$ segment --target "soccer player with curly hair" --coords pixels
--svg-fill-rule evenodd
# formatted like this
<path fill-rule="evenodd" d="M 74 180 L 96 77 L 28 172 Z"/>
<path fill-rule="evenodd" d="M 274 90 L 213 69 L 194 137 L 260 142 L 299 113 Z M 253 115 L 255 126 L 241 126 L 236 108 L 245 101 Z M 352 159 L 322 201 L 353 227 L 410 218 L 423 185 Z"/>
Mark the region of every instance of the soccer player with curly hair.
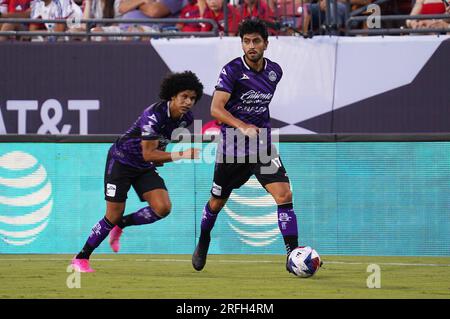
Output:
<path fill-rule="evenodd" d="M 72 265 L 75 271 L 82 272 L 93 272 L 88 259 L 92 253 L 109 234 L 111 248 L 117 253 L 119 249 L 119 239 L 126 226 L 150 224 L 168 216 L 171 209 L 171 202 L 164 181 L 157 172 L 156 167 L 168 162 L 184 159 L 197 159 L 200 151 L 192 148 L 181 152 L 166 152 L 165 148 L 172 138 L 172 133 L 175 129 L 189 126 L 194 121 L 191 109 L 201 98 L 203 94 L 203 86 L 196 75 L 188 70 L 184 72 L 171 74 L 162 81 L 159 96 L 161 100 L 147 107 L 135 122 L 110 148 L 107 157 L 104 178 L 104 188 L 106 204 L 106 214 L 94 227 L 82 250 L 72 260 Z M 142 203 L 147 201 L 148 205 L 131 214 L 123 216 L 128 192 L 132 185 Z"/>

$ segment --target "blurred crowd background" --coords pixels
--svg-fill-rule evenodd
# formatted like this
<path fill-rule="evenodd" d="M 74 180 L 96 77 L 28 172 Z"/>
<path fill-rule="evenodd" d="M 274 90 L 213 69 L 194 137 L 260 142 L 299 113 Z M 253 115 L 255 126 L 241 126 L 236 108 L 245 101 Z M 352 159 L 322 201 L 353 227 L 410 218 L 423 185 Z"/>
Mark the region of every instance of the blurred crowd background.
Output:
<path fill-rule="evenodd" d="M 269 27 L 271 35 L 278 36 L 298 35 L 305 37 L 328 34 L 347 36 L 352 35 L 349 30 L 359 30 L 360 35 L 370 35 L 370 29 L 391 30 L 391 34 L 403 35 L 416 34 L 446 34 L 450 29 L 450 8 L 447 0 L 266 0 L 85 0 L 0 0 L 0 41 L 46 41 L 49 37 L 41 34 L 46 32 L 87 33 L 95 33 L 93 40 L 103 41 L 138 40 L 147 40 L 149 36 L 236 36 L 238 25 L 243 19 L 257 17 L 265 21 Z M 58 41 L 84 41 L 92 39 L 81 36 L 59 37 Z M 110 19 L 106 21 L 90 21 L 90 19 Z M 131 32 L 140 37 L 126 36 Z M 34 36 L 28 32 L 35 32 L 40 36 Z M 377 17 L 383 17 L 376 25 Z M 103 32 L 109 36 L 99 36 Z M 392 17 L 384 21 L 385 16 Z"/>

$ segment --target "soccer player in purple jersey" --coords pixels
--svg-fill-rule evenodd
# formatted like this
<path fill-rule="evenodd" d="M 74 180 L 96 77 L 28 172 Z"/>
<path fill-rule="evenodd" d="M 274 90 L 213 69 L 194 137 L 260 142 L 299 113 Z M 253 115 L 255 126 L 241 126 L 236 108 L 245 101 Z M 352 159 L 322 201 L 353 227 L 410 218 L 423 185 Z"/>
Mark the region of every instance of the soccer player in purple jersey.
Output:
<path fill-rule="evenodd" d="M 298 246 L 298 232 L 296 215 L 293 209 L 292 194 L 286 171 L 276 150 L 272 145 L 270 135 L 270 116 L 268 107 L 283 73 L 281 67 L 263 56 L 268 44 L 268 32 L 264 23 L 256 18 L 242 21 L 239 27 L 239 32 L 244 56 L 235 59 L 225 65 L 221 71 L 214 93 L 211 108 L 211 115 L 221 123 L 221 140 L 218 147 L 211 196 L 204 209 L 201 224 L 201 232 L 199 240 L 192 257 L 193 268 L 199 271 L 205 267 L 210 240 L 210 234 L 219 213 L 234 189 L 240 188 L 254 174 L 260 183 L 273 197 L 278 206 L 278 224 L 285 243 L 287 255 Z M 257 150 L 250 148 L 251 139 L 257 139 Z M 268 160 L 262 161 L 261 151 L 267 151 Z M 246 142 L 242 143 L 239 134 L 243 136 Z M 251 160 L 256 151 L 256 160 Z M 238 141 L 228 135 L 235 135 Z M 263 173 L 266 168 L 269 173 Z M 266 133 L 264 138 L 262 132 Z"/>
<path fill-rule="evenodd" d="M 180 152 L 166 152 L 165 148 L 172 138 L 172 133 L 175 129 L 189 126 L 193 121 L 193 116 L 190 110 L 193 106 L 203 96 L 203 86 L 195 74 L 189 71 L 171 74 L 163 80 L 159 94 L 161 101 L 153 104 L 146 108 L 136 121 L 111 147 L 108 153 L 105 170 L 104 181 L 104 186 L 106 205 L 106 215 L 93 227 L 90 235 L 81 251 L 72 260 L 72 265 L 75 270 L 81 272 L 94 272 L 89 263 L 89 256 L 110 233 L 110 245 L 116 253 L 119 249 L 119 239 L 123 229 L 127 226 L 149 224 L 157 221 L 167 216 L 171 209 L 171 203 L 164 181 L 157 173 L 156 166 L 160 166 L 164 163 L 184 159 L 193 159 L 198 158 L 199 150 L 193 148 Z M 142 202 L 147 202 L 148 206 L 142 208 L 134 213 L 124 216 L 125 204 L 130 186 L 132 186 Z"/>

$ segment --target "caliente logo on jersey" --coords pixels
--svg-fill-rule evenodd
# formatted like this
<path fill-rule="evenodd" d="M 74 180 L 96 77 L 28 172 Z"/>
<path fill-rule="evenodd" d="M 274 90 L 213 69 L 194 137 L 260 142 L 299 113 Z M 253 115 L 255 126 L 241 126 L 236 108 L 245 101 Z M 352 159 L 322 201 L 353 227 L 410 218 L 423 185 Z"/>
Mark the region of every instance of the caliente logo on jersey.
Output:
<path fill-rule="evenodd" d="M 268 246 L 281 237 L 277 220 L 277 206 L 271 195 L 265 191 L 259 183 L 256 178 L 252 177 L 243 187 L 234 191 L 231 195 L 223 211 L 230 217 L 229 226 L 238 236 L 241 241 L 246 244 L 255 247 L 259 247 Z"/>
<path fill-rule="evenodd" d="M 0 155 L 0 237 L 5 243 L 16 246 L 26 245 L 34 241 L 43 230 L 47 227 L 53 204 L 52 191 L 52 185 L 48 178 L 46 169 L 35 157 L 28 153 L 20 151 L 14 151 Z"/>

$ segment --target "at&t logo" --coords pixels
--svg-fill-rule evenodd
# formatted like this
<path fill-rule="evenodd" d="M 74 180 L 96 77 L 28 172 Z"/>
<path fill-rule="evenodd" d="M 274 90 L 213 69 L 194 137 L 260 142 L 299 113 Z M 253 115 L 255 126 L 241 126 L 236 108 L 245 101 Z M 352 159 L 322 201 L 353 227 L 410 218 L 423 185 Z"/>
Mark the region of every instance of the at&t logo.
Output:
<path fill-rule="evenodd" d="M 5 243 L 16 246 L 26 245 L 34 241 L 38 236 L 46 227 L 48 223 L 53 204 L 52 191 L 52 186 L 44 166 L 31 154 L 20 151 L 14 151 L 0 155 L 0 237 Z"/>

